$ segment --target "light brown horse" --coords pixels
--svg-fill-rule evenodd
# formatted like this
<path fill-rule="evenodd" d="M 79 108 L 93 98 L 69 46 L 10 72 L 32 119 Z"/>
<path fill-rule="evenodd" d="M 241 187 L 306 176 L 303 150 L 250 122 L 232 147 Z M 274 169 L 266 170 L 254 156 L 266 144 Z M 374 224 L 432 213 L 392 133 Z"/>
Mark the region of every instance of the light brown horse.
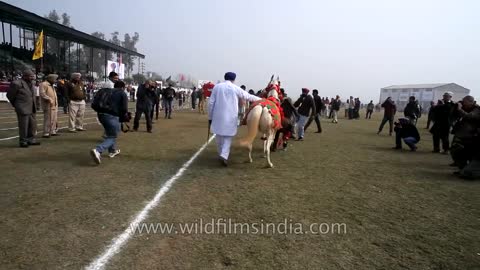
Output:
<path fill-rule="evenodd" d="M 258 104 L 249 111 L 247 118 L 247 124 L 248 132 L 246 136 L 240 143 L 243 146 L 247 147 L 249 151 L 249 162 L 252 163 L 253 162 L 252 155 L 253 142 L 259 130 L 264 136 L 264 153 L 267 159 L 268 166 L 273 169 L 273 164 L 270 157 L 270 147 L 274 140 L 275 135 L 277 130 L 274 125 L 274 121 L 272 116 L 269 111 L 269 109 Z M 278 99 L 278 95 L 274 87 L 270 89 L 273 89 L 268 92 L 267 97 L 273 96 Z M 274 81 L 272 79 L 269 85 L 278 85 L 278 80 Z"/>

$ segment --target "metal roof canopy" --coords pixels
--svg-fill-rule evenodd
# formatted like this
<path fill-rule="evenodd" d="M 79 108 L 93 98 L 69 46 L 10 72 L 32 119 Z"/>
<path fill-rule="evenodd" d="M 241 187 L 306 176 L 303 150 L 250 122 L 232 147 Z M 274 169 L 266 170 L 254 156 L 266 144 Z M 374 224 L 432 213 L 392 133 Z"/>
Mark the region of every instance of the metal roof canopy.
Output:
<path fill-rule="evenodd" d="M 400 85 L 394 85 L 382 88 L 383 89 L 430 89 L 448 85 L 452 84 L 454 83 L 436 83 L 432 84 L 418 84 Z"/>
<path fill-rule="evenodd" d="M 128 54 L 142 58 L 146 58 L 144 55 L 104 40 L 74 29 L 54 22 L 30 12 L 0 1 L 0 20 L 4 22 L 39 32 L 43 30 L 45 35 L 68 41 L 72 41 L 98 49 L 104 49 L 122 53 Z"/>

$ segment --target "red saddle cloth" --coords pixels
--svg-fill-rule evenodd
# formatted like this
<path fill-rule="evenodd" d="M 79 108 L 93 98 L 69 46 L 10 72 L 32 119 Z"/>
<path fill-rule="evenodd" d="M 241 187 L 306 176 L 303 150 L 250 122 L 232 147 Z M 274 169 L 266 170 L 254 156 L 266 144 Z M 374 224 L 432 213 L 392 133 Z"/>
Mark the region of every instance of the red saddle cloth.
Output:
<path fill-rule="evenodd" d="M 279 129 L 282 127 L 283 111 L 280 105 L 278 100 L 273 97 L 268 97 L 270 98 L 260 100 L 252 103 L 247 113 L 243 122 L 246 123 L 246 121 L 248 114 L 252 108 L 258 105 L 261 105 L 262 107 L 266 107 L 271 115 L 273 120 L 273 128 L 275 129 Z"/>

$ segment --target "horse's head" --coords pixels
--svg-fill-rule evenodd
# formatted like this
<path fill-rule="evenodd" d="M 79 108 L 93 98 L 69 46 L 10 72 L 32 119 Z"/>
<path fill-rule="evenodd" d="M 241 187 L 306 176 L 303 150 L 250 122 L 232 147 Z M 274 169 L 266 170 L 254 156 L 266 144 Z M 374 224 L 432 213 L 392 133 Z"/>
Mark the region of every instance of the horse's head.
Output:
<path fill-rule="evenodd" d="M 274 79 L 274 75 L 272 75 L 271 79 L 266 89 L 265 89 L 267 93 L 267 97 L 274 97 L 278 100 L 279 100 L 279 96 L 278 93 L 280 90 L 280 83 L 279 78 L 278 76 L 276 80 Z"/>

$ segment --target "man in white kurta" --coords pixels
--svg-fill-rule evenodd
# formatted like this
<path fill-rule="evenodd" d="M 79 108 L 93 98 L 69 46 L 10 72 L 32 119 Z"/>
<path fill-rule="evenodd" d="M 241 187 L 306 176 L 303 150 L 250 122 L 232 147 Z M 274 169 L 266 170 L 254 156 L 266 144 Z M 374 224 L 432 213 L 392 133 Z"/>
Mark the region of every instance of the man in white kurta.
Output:
<path fill-rule="evenodd" d="M 208 113 L 211 124 L 211 130 L 216 136 L 217 149 L 223 165 L 227 166 L 228 159 L 233 136 L 235 136 L 237 132 L 238 109 L 239 99 L 252 102 L 262 99 L 250 94 L 234 84 L 236 76 L 233 72 L 229 72 L 225 74 L 225 82 L 217 84 L 213 89 L 209 101 Z"/>

